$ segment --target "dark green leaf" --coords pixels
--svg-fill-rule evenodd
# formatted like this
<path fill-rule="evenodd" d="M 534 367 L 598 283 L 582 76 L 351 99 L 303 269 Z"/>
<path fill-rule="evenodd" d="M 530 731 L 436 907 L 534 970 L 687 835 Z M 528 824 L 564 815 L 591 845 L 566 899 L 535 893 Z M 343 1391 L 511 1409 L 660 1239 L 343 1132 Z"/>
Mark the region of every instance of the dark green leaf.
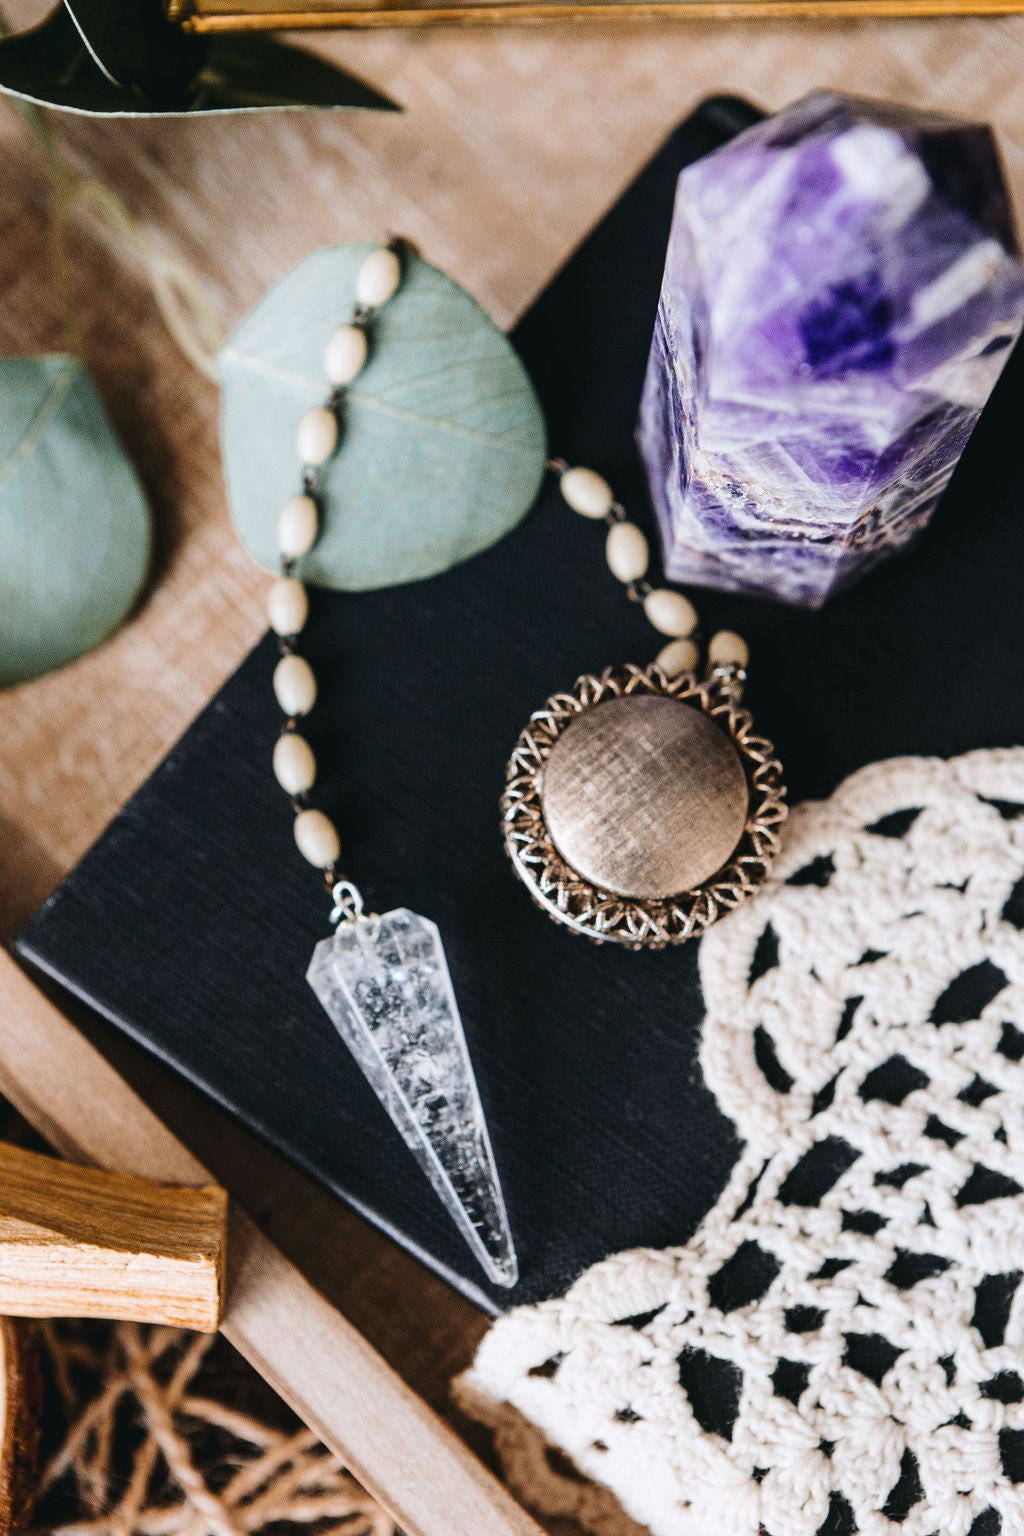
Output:
<path fill-rule="evenodd" d="M 262 34 L 214 34 L 209 40 L 208 56 L 195 77 L 196 103 L 204 110 L 232 110 L 289 106 L 298 102 L 307 107 L 344 107 L 391 111 L 400 110 L 396 104 L 360 79 L 340 72 L 335 66 L 305 50 L 286 46 Z"/>
<path fill-rule="evenodd" d="M 40 105 L 93 115 L 138 116 L 240 111 L 269 107 L 347 107 L 397 111 L 395 104 L 364 82 L 303 51 L 261 38 L 227 37 L 184 39 L 171 27 L 179 42 L 187 42 L 187 51 L 161 44 L 159 32 L 136 27 L 119 53 L 111 47 L 110 32 L 97 29 L 98 13 L 120 14 L 120 0 L 75 0 L 77 19 L 89 29 L 90 47 L 69 11 L 61 4 L 44 22 L 30 31 L 0 39 L 0 90 Z M 129 83 L 117 83 L 112 71 L 121 71 L 118 80 L 133 72 Z"/>
<path fill-rule="evenodd" d="M 532 505 L 545 467 L 545 426 L 530 380 L 507 338 L 467 292 L 422 259 L 409 255 L 400 290 L 375 318 L 369 364 L 345 394 L 341 446 L 323 474 L 323 531 L 313 551 L 301 562 L 300 575 L 314 583 L 347 591 L 410 582 L 439 572 L 490 546 L 511 529 Z M 257 560 L 271 568 L 277 563 L 276 526 L 279 508 L 300 487 L 294 437 L 301 414 L 329 393 L 323 370 L 323 350 L 333 331 L 351 312 L 357 271 L 372 245 L 349 245 L 316 251 L 280 280 L 228 340 L 220 353 L 223 452 L 233 515 L 243 541 Z"/>
<path fill-rule="evenodd" d="M 202 62 L 205 49 L 203 41 L 167 21 L 160 0 L 65 0 L 65 4 L 94 62 L 112 83 L 141 90 L 147 98 L 156 102 L 172 99 L 188 86 Z"/>
<path fill-rule="evenodd" d="M 96 646 L 120 625 L 135 603 L 148 571 L 151 541 L 150 514 L 133 469 L 112 430 L 88 375 L 79 360 L 64 355 L 41 358 L 0 360 L 0 686 L 9 686 L 48 672 Z"/>
<path fill-rule="evenodd" d="M 103 73 L 87 50 L 68 12 L 61 6 L 35 29 L 0 40 L 0 90 L 38 104 L 79 112 L 105 115 L 146 113 L 147 107 L 136 93 L 116 85 Z"/>

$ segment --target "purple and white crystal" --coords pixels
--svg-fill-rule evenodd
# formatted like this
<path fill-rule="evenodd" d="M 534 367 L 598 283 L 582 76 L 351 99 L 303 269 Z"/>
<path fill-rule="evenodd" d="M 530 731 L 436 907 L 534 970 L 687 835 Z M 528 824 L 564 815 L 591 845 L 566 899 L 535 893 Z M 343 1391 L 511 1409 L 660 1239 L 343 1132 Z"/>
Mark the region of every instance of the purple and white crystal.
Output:
<path fill-rule="evenodd" d="M 681 172 L 637 436 L 660 526 L 666 574 L 672 579 L 816 607 L 926 525 L 1024 323 L 1024 285 L 1010 205 L 991 131 L 986 126 L 818 91 Z"/>

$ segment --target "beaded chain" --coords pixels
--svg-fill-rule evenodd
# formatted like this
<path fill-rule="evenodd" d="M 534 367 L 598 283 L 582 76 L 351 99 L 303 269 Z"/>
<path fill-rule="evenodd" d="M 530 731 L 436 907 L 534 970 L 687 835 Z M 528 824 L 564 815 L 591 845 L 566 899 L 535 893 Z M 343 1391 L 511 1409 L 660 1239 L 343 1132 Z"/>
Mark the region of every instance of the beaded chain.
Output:
<path fill-rule="evenodd" d="M 696 672 L 701 654 L 696 637 L 700 621 L 695 607 L 686 596 L 672 588 L 653 588 L 646 578 L 649 566 L 649 543 L 643 531 L 631 521 L 606 480 L 599 473 L 585 467 L 570 467 L 563 459 L 548 460 L 548 468 L 559 477 L 560 492 L 570 508 L 585 518 L 604 521 L 608 527 L 605 549 L 607 563 L 613 576 L 625 585 L 628 599 L 642 604 L 645 615 L 654 629 L 668 640 L 656 658 L 656 663 L 669 679 L 683 672 Z M 742 684 L 749 656 L 746 641 L 733 631 L 723 630 L 713 635 L 708 645 L 707 664 L 709 671 L 728 671 Z"/>
<path fill-rule="evenodd" d="M 321 517 L 317 494 L 321 472 L 339 448 L 344 393 L 366 366 L 375 313 L 393 297 L 401 284 L 404 242 L 395 239 L 366 256 L 356 276 L 355 303 L 351 317 L 332 334 L 324 353 L 324 371 L 331 389 L 325 403 L 308 409 L 297 424 L 296 447 L 301 466 L 301 493 L 292 497 L 280 512 L 277 529 L 280 574 L 269 590 L 267 608 L 270 626 L 278 638 L 280 654 L 273 676 L 274 693 L 286 718 L 272 754 L 274 774 L 293 805 L 295 845 L 310 864 L 321 870 L 335 902 L 335 918 L 360 916 L 363 902 L 356 885 L 337 874 L 342 845 L 336 826 L 323 811 L 310 805 L 309 796 L 317 777 L 316 757 L 298 726 L 317 701 L 315 672 L 296 648 L 309 614 L 306 587 L 294 574 L 297 562 L 311 550 L 319 537 Z M 607 481 L 595 471 L 552 458 L 547 467 L 558 476 L 561 493 L 570 508 L 586 518 L 607 523 L 606 559 L 613 576 L 625 585 L 628 598 L 641 604 L 652 627 L 668 640 L 655 660 L 668 678 L 698 668 L 698 613 L 687 597 L 672 588 L 654 588 L 647 580 L 649 549 L 647 538 L 617 501 Z M 749 652 L 741 635 L 721 630 L 708 642 L 708 671 L 741 689 Z"/>
<path fill-rule="evenodd" d="M 308 619 L 308 598 L 304 584 L 294 576 L 296 563 L 312 549 L 320 532 L 320 510 L 316 497 L 320 475 L 338 448 L 345 389 L 359 376 L 367 361 L 374 314 L 396 293 L 402 279 L 401 242 L 394 241 L 369 253 L 358 270 L 355 287 L 355 305 L 350 319 L 332 334 L 324 353 L 324 370 L 331 389 L 325 404 L 308 409 L 297 424 L 296 448 L 302 467 L 302 492 L 289 500 L 280 513 L 277 527 L 280 575 L 270 587 L 267 606 L 270 626 L 277 635 L 281 654 L 273 675 L 274 693 L 286 718 L 273 752 L 274 775 L 293 803 L 295 844 L 309 863 L 322 870 L 328 889 L 335 900 L 335 918 L 361 916 L 362 899 L 356 885 L 337 876 L 342 843 L 334 822 L 322 811 L 309 805 L 309 795 L 317 776 L 317 762 L 311 746 L 299 730 L 299 721 L 314 708 L 318 684 L 309 662 L 296 651 L 297 641 Z"/>

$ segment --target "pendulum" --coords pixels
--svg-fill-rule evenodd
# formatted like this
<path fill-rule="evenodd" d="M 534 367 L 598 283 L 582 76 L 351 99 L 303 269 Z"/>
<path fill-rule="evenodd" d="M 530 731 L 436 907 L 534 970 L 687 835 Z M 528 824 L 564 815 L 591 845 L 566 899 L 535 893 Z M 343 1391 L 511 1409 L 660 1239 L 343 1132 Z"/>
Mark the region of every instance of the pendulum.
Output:
<path fill-rule="evenodd" d="M 707 674 L 697 680 L 696 611 L 683 593 L 647 584 L 648 547 L 642 531 L 629 521 L 600 474 L 552 460 L 567 504 L 586 517 L 607 521 L 607 564 L 667 642 L 651 667 L 628 666 L 582 677 L 533 715 L 512 753 L 502 805 L 506 846 L 515 869 L 545 913 L 581 934 L 636 949 L 677 944 L 698 933 L 750 894 L 769 872 L 785 810 L 781 770 L 770 743 L 755 734 L 749 714 L 740 707 L 748 651 L 740 636 L 722 631 L 709 642 Z M 301 417 L 296 436 L 303 483 L 277 522 L 281 573 L 269 592 L 268 614 L 281 651 L 272 682 L 285 719 L 273 756 L 275 776 L 292 801 L 296 846 L 322 873 L 333 902 L 334 933 L 317 944 L 306 979 L 492 1283 L 512 1287 L 518 1278 L 517 1259 L 483 1111 L 438 928 L 428 919 L 401 907 L 380 915 L 366 913 L 360 889 L 337 871 L 342 846 L 334 823 L 308 800 L 317 776 L 316 758 L 298 726 L 317 701 L 317 679 L 297 645 L 309 613 L 306 589 L 294 571 L 318 539 L 323 506 L 321 473 L 337 452 L 344 394 L 368 361 L 375 312 L 392 298 L 402 282 L 402 243 L 373 249 L 357 273 L 353 314 L 329 339 L 323 360 L 330 394 Z"/>
<path fill-rule="evenodd" d="M 274 774 L 292 799 L 295 841 L 307 860 L 322 871 L 333 902 L 334 933 L 317 944 L 307 975 L 310 985 L 491 1282 L 509 1288 L 518 1278 L 517 1260 L 492 1149 L 440 935 L 434 922 L 402 907 L 379 916 L 367 913 L 358 887 L 338 874 L 340 839 L 332 820 L 308 803 L 317 769 L 314 753 L 297 727 L 316 702 L 317 686 L 312 669 L 296 648 L 309 611 L 305 587 L 294 575 L 296 563 L 315 545 L 322 513 L 317 494 L 320 472 L 337 451 L 342 394 L 366 364 L 374 311 L 391 299 L 402 281 L 401 246 L 375 248 L 357 272 L 354 315 L 328 341 L 324 362 L 331 391 L 326 404 L 309 409 L 299 422 L 296 447 L 303 467 L 302 492 L 286 504 L 277 523 L 281 573 L 269 592 L 268 613 L 281 652 L 272 683 L 286 720 L 274 751 Z"/>
<path fill-rule="evenodd" d="M 433 922 L 402 907 L 381 916 L 364 914 L 358 890 L 348 882 L 335 882 L 336 932 L 316 945 L 307 980 L 493 1284 L 514 1285 L 519 1275 L 503 1198 L 439 931 Z"/>
<path fill-rule="evenodd" d="M 750 714 L 740 707 L 748 652 L 742 637 L 723 630 L 709 643 L 707 676 L 698 681 L 697 613 L 686 596 L 670 588 L 652 589 L 646 581 L 649 548 L 641 530 L 626 519 L 607 482 L 594 471 L 551 461 L 567 503 L 580 514 L 609 523 L 606 551 L 609 566 L 658 631 L 670 638 L 651 667 L 628 666 L 581 677 L 569 692 L 555 694 L 532 716 L 511 757 L 502 806 L 506 851 L 537 904 L 553 919 L 598 942 L 613 941 L 634 949 L 678 944 L 700 932 L 747 897 L 768 874 L 786 812 L 782 774 L 771 743 L 755 734 Z"/>

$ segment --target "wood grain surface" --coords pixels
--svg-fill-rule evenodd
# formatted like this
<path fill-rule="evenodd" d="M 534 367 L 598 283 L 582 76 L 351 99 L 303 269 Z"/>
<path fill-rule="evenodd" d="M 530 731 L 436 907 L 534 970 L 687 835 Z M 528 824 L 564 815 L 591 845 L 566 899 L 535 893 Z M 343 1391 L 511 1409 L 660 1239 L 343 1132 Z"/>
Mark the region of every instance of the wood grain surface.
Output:
<path fill-rule="evenodd" d="M 418 0 L 409 5 L 380 4 L 380 0 L 354 0 L 349 4 L 327 0 L 318 7 L 303 0 L 294 9 L 279 0 L 249 0 L 249 4 L 218 0 L 194 0 L 191 12 L 187 0 L 179 0 L 170 14 L 180 17 L 186 30 L 201 33 L 295 29 L 348 29 L 420 27 L 448 24 L 496 26 L 509 23 L 571 21 L 580 25 L 605 21 L 671 19 L 680 21 L 797 18 L 816 20 L 842 18 L 1015 14 L 1024 8 L 1023 0 L 606 0 L 481 0 L 453 0 L 447 4 Z"/>
<path fill-rule="evenodd" d="M 675 23 L 350 35 L 305 40 L 383 87 L 405 107 L 403 116 L 279 115 L 170 122 L 61 120 L 59 131 L 77 167 L 113 184 L 158 246 L 197 268 L 222 327 L 230 328 L 289 265 L 322 243 L 402 232 L 463 283 L 506 325 L 518 315 L 675 123 L 709 92 L 737 91 L 770 108 L 825 85 L 985 118 L 995 124 L 1019 207 L 1024 189 L 1024 18 L 923 21 Z M 53 676 L 0 696 L 0 933 L 13 934 L 151 770 L 260 633 L 264 582 L 232 534 L 219 464 L 215 389 L 184 360 L 163 329 L 137 265 L 89 215 L 74 224 L 75 281 L 89 361 L 112 418 L 139 465 L 159 522 L 153 587 L 133 622 L 97 653 Z M 447 1377 L 466 1361 L 484 1325 L 472 1307 L 122 1041 L 91 1025 L 103 1048 L 227 1185 L 426 1399 L 444 1408 Z M 0 105 L 0 352 L 23 353 L 62 345 L 47 257 L 45 180 L 39 155 L 8 103 Z M 26 21 L 40 11 L 36 0 L 7 0 L 13 18 Z"/>
<path fill-rule="evenodd" d="M 228 1199 L 220 1187 L 184 1188 L 68 1163 L 0 1142 L 0 1314 L 24 1317 L 92 1316 L 186 1327 L 201 1332 L 216 1332 L 222 1314 Z"/>
<path fill-rule="evenodd" d="M 30 1505 L 40 1426 L 41 1402 L 41 1377 L 31 1325 L 8 1317 L 0 1317 L 0 1536 L 13 1536 L 22 1526 Z"/>

